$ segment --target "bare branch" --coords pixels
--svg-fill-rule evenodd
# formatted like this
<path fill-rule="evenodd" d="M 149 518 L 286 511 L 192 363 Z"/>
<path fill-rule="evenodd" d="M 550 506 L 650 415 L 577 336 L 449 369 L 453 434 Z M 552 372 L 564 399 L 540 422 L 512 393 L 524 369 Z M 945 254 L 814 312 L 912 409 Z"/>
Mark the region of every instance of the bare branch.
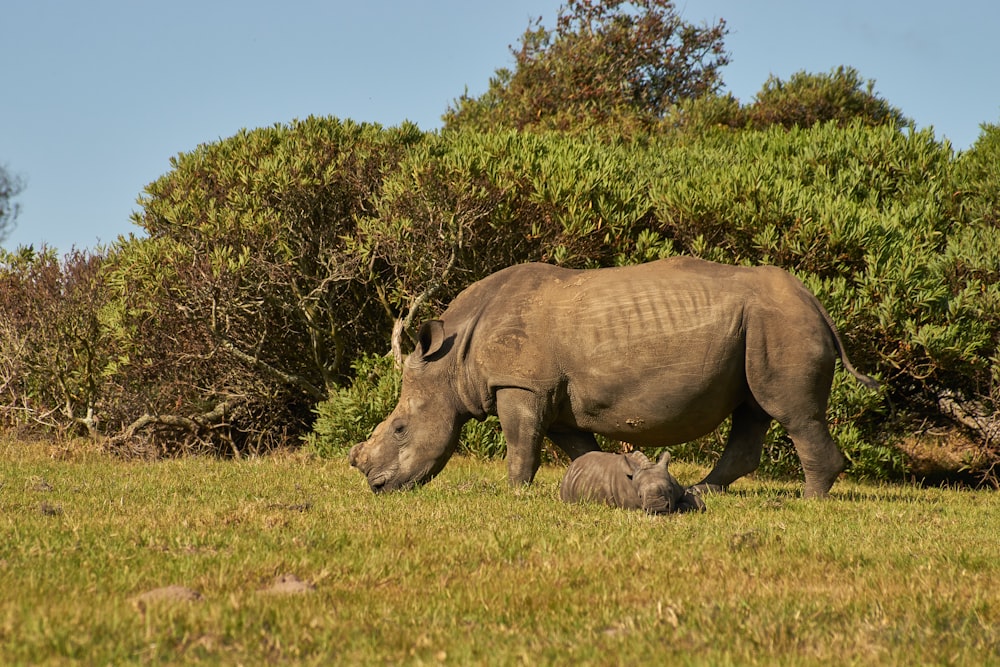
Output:
<path fill-rule="evenodd" d="M 996 442 L 1000 437 L 1000 413 L 995 412 L 991 413 L 981 402 L 966 400 L 951 390 L 944 390 L 937 393 L 938 405 L 941 413 L 956 421 L 978 435 L 986 446 Z"/>
<path fill-rule="evenodd" d="M 227 415 L 241 402 L 237 399 L 229 399 L 220 403 L 208 412 L 190 417 L 178 415 L 152 415 L 148 413 L 144 414 L 134 421 L 121 433 L 111 438 L 109 442 L 113 446 L 120 446 L 132 440 L 138 432 L 151 427 L 167 427 L 184 431 L 195 437 L 201 437 L 208 430 L 224 423 Z"/>
<path fill-rule="evenodd" d="M 324 400 L 326 396 L 324 392 L 303 377 L 294 374 L 286 373 L 272 366 L 266 362 L 241 350 L 228 340 L 220 336 L 219 341 L 220 345 L 238 359 L 263 371 L 275 379 L 285 384 L 295 386 L 299 388 L 316 400 Z"/>

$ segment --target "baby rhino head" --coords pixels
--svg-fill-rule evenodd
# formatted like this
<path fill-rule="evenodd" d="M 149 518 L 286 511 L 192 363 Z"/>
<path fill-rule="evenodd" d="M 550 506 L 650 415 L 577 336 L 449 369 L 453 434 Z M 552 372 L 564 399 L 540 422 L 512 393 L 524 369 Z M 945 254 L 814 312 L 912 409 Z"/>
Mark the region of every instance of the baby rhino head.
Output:
<path fill-rule="evenodd" d="M 656 463 L 651 462 L 642 452 L 636 451 L 624 455 L 632 472 L 632 482 L 641 504 L 642 509 L 651 514 L 664 514 L 673 512 L 704 511 L 705 505 L 700 496 L 686 490 L 670 473 L 667 468 L 670 458 L 669 452 L 664 452 Z"/>

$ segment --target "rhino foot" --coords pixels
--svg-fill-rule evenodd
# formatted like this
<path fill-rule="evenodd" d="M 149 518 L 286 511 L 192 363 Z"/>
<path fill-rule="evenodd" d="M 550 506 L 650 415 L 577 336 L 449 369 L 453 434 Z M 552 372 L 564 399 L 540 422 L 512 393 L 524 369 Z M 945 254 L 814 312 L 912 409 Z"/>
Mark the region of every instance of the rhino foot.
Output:
<path fill-rule="evenodd" d="M 725 493 L 728 487 L 721 485 L 702 482 L 687 488 L 687 493 L 698 496 L 702 496 Z"/>

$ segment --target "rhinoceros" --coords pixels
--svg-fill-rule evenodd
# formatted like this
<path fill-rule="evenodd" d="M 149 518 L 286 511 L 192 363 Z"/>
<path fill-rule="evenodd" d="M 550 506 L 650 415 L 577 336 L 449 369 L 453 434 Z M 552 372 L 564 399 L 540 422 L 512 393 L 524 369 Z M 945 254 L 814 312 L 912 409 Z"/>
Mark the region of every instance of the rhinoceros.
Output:
<path fill-rule="evenodd" d="M 366 441 L 353 446 L 348 457 L 376 493 L 425 483 L 441 471 L 456 447 L 464 422 L 497 415 L 507 442 L 508 479 L 513 486 L 531 483 L 539 467 L 542 441 L 546 436 L 572 459 L 599 449 L 594 433 L 633 444 L 638 448 L 673 445 L 705 435 L 732 415 L 729 439 L 717 464 L 697 486 L 698 490 L 721 490 L 759 466 L 764 436 L 772 420 L 780 422 L 792 440 L 804 471 L 804 496 L 825 497 L 846 463 L 828 431 L 825 415 L 837 358 L 863 384 L 874 389 L 879 383 L 852 367 L 829 314 L 799 280 L 780 268 L 729 266 L 687 257 L 673 257 L 635 266 L 579 270 L 534 263 L 511 266 L 470 285 L 456 297 L 441 316 L 420 326 L 415 350 L 405 359 L 399 403 Z"/>
<path fill-rule="evenodd" d="M 664 452 L 655 464 L 641 452 L 635 451 L 622 454 L 595 451 L 586 453 L 571 462 L 560 485 L 560 499 L 568 503 L 587 501 L 602 502 L 613 507 L 629 509 L 641 509 L 650 514 L 664 514 L 673 512 L 704 511 L 705 505 L 699 496 L 681 486 L 668 470 L 670 452 Z"/>

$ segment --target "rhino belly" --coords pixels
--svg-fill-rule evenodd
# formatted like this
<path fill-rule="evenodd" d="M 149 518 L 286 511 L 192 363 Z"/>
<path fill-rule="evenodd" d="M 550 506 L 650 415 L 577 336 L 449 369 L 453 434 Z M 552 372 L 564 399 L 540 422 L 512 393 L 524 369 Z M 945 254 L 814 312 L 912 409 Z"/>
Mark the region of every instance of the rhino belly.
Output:
<path fill-rule="evenodd" d="M 567 426 L 604 435 L 639 445 L 665 445 L 686 442 L 710 432 L 750 395 L 746 377 L 745 344 L 738 332 L 720 332 L 716 325 L 690 329 L 683 335 L 663 335 L 634 343 L 625 350 L 612 351 L 577 361 L 568 374 L 561 419 Z"/>
<path fill-rule="evenodd" d="M 551 327 L 560 332 L 552 349 L 566 380 L 559 418 L 564 425 L 639 444 L 670 444 L 688 441 L 711 431 L 749 396 L 746 374 L 746 343 L 743 314 L 747 298 L 746 289 L 733 281 L 704 280 L 699 276 L 668 274 L 666 278 L 654 272 L 626 281 L 592 279 L 552 302 L 548 314 Z M 624 270 L 621 276 L 634 276 Z"/>
<path fill-rule="evenodd" d="M 711 432 L 749 395 L 744 372 L 734 372 L 713 377 L 711 382 L 694 383 L 684 382 L 678 383 L 665 375 L 649 374 L 629 386 L 609 386 L 593 382 L 577 388 L 570 384 L 569 395 L 557 420 L 561 425 L 596 433 L 641 446 L 661 446 L 686 442 Z"/>

